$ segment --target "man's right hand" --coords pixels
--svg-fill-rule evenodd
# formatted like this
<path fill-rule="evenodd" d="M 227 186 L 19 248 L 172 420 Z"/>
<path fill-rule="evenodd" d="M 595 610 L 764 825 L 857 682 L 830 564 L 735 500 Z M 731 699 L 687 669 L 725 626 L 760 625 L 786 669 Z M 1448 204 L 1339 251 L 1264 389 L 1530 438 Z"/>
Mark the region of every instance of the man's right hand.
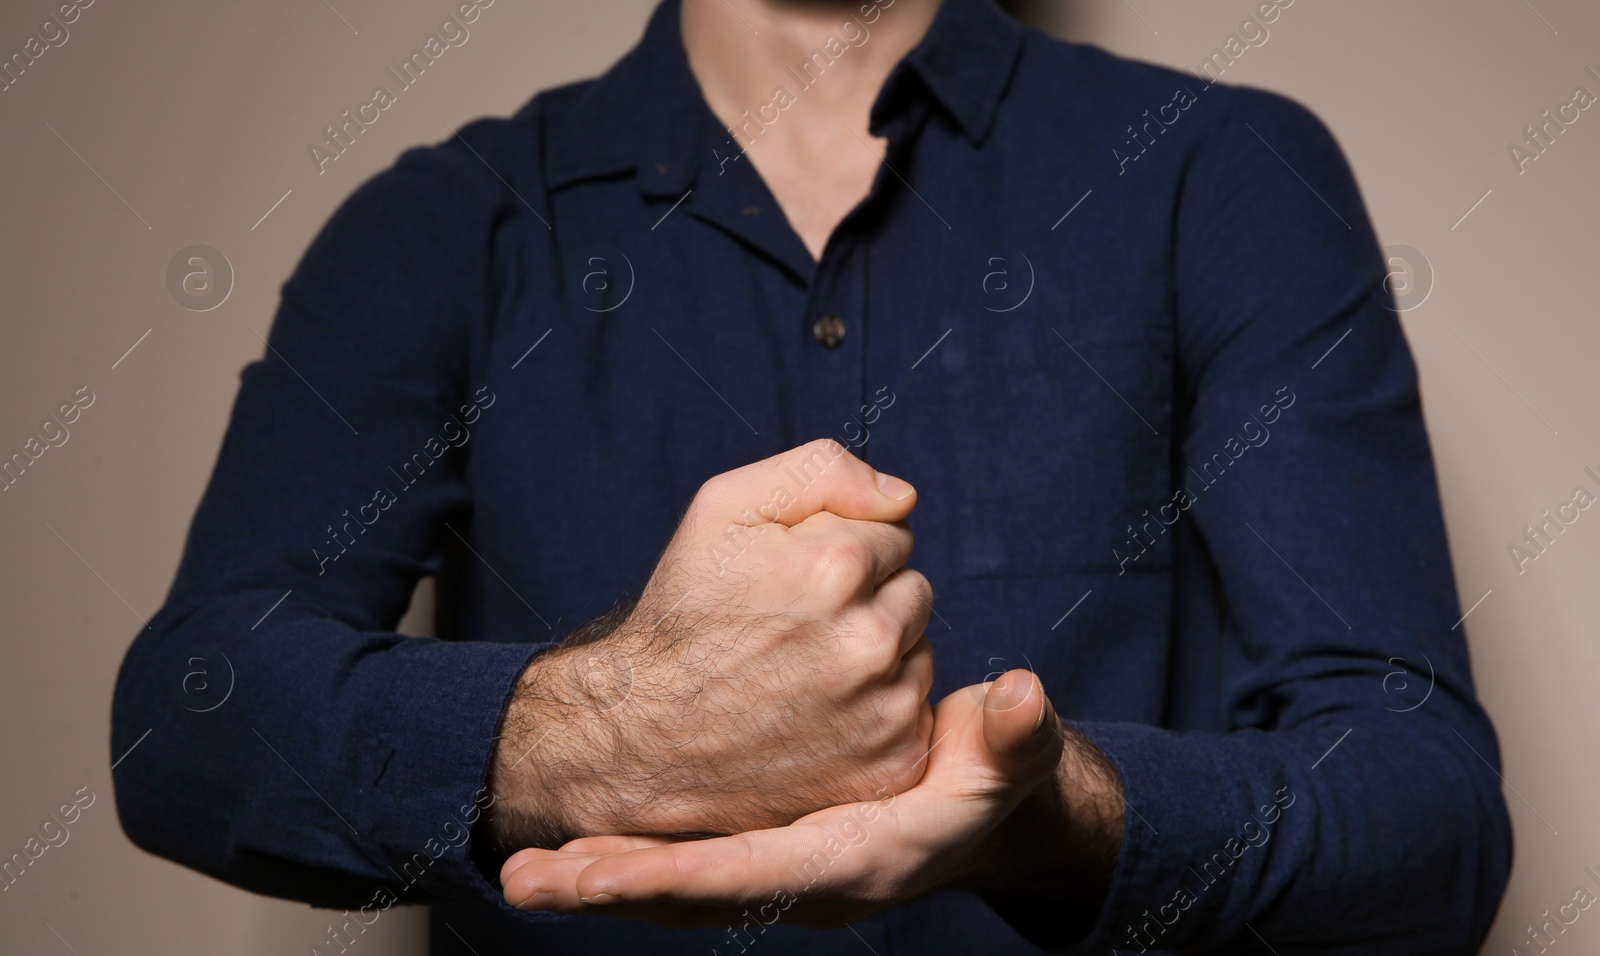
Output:
<path fill-rule="evenodd" d="M 933 651 L 923 634 L 934 596 L 924 576 L 903 566 L 912 551 L 912 534 L 903 522 L 915 505 L 915 492 L 905 481 L 878 473 L 833 441 L 818 441 L 707 480 L 696 495 L 632 611 L 597 639 L 571 640 L 535 660 L 524 673 L 506 715 L 490 785 L 498 798 L 492 823 L 503 844 L 552 846 L 591 834 L 719 834 L 781 826 L 817 809 L 902 792 L 920 779 L 932 729 Z"/>

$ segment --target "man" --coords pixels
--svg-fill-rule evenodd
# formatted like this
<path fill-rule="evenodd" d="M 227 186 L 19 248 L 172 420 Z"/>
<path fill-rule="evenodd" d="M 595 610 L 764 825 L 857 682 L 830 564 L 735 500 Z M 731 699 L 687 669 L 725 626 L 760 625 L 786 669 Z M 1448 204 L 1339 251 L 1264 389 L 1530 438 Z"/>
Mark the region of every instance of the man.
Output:
<path fill-rule="evenodd" d="M 1124 61 L 1022 30 L 986 0 L 904 0 L 859 4 L 666 0 L 634 51 L 602 78 L 541 94 L 512 120 L 475 123 L 446 146 L 410 152 L 346 203 L 287 284 L 267 356 L 247 368 L 231 426 L 168 604 L 130 650 L 117 686 L 113 751 L 158 728 L 115 778 L 124 827 L 140 845 L 243 887 L 348 910 L 328 934 L 341 952 L 392 904 L 432 902 L 434 953 L 970 951 L 1473 953 L 1506 882 L 1511 847 L 1492 729 L 1474 697 L 1415 382 L 1370 225 L 1336 144 L 1310 115 L 1281 98 Z M 225 656 L 238 674 L 233 697 L 203 714 L 172 699 L 185 660 Z M 419 576 L 440 572 L 442 641 L 392 634 Z"/>

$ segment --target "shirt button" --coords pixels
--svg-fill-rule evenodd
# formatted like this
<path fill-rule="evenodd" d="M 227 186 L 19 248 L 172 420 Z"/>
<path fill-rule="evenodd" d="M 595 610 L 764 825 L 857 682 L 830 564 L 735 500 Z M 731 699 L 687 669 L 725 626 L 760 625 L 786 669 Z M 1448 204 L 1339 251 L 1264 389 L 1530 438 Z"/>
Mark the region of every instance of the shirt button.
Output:
<path fill-rule="evenodd" d="M 845 324 L 837 315 L 825 314 L 816 321 L 812 329 L 815 340 L 830 350 L 837 348 L 845 338 L 846 332 Z"/>

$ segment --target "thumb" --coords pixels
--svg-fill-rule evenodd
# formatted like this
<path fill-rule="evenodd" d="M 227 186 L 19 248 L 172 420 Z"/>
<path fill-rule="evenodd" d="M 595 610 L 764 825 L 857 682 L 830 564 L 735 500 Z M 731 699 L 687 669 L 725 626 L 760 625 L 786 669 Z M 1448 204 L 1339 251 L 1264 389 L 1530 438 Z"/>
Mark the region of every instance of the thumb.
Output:
<path fill-rule="evenodd" d="M 719 475 L 707 482 L 695 500 L 721 518 L 724 513 L 740 514 L 746 523 L 758 521 L 776 522 L 792 527 L 823 511 L 848 519 L 889 522 L 903 521 L 916 505 L 916 490 L 901 478 L 877 471 L 832 439 L 818 440 L 764 460 Z"/>
<path fill-rule="evenodd" d="M 1013 669 L 990 684 L 983 701 L 982 712 L 984 745 L 992 765 L 1010 780 L 1024 782 L 1054 770 L 1061 757 L 1062 739 L 1055 710 L 1036 675 L 1025 669 Z"/>

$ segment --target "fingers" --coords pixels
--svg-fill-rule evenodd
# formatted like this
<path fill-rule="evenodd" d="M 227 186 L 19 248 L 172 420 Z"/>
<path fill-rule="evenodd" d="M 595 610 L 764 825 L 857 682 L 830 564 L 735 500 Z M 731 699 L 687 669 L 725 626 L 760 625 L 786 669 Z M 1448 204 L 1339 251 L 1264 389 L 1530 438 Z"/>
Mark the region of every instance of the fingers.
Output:
<path fill-rule="evenodd" d="M 983 740 L 989 758 L 997 769 L 1012 779 L 1020 780 L 1036 775 L 1043 769 L 1053 769 L 1060 758 L 1061 746 L 1060 734 L 1054 724 L 1058 718 L 1036 675 L 1026 669 L 1013 669 L 988 686 L 982 704 Z"/>
<path fill-rule="evenodd" d="M 502 866 L 500 874 L 504 897 L 512 906 L 522 909 L 551 909 L 566 912 L 581 910 L 587 904 L 577 890 L 578 875 L 597 859 L 637 850 L 669 846 L 678 841 L 664 837 L 621 835 L 603 835 L 572 840 L 558 850 L 527 848 L 512 855 Z"/>
<path fill-rule="evenodd" d="M 786 827 L 648 849 L 599 858 L 588 865 L 577 876 L 577 891 L 581 898 L 623 901 L 630 903 L 718 906 L 741 906 L 772 901 L 781 892 L 797 897 L 806 892 L 828 895 L 826 888 L 851 883 L 862 867 L 869 866 L 867 852 L 853 852 L 850 847 L 865 840 L 865 830 L 851 830 L 857 839 L 846 841 L 842 828 L 824 823 L 799 823 Z"/>
<path fill-rule="evenodd" d="M 897 679 L 914 687 L 924 700 L 932 689 L 935 673 L 935 667 L 933 650 L 930 642 L 924 636 L 919 638 L 911 648 L 902 658 Z"/>
<path fill-rule="evenodd" d="M 868 590 L 878 585 L 908 560 L 913 551 L 914 537 L 909 527 L 902 522 L 890 523 L 841 518 L 829 512 L 822 512 L 793 527 L 792 539 L 807 542 L 821 549 L 838 548 L 838 557 L 851 565 L 870 569 L 870 574 L 864 582 Z"/>
<path fill-rule="evenodd" d="M 570 911 L 583 905 L 576 889 L 577 880 L 583 869 L 601 857 L 593 853 L 575 853 L 537 849 L 525 849 L 513 855 L 502 867 L 501 876 L 504 897 L 509 904 L 520 909 L 554 909 Z"/>
<path fill-rule="evenodd" d="M 736 518 L 746 524 L 777 522 L 791 527 L 824 510 L 849 519 L 888 522 L 903 521 L 915 506 L 916 490 L 902 479 L 877 472 L 833 440 L 820 440 L 714 477 L 705 483 L 696 497 L 696 506 L 706 508 L 718 522 Z"/>
<path fill-rule="evenodd" d="M 906 655 L 923 636 L 932 611 L 934 598 L 931 585 L 921 573 L 911 569 L 903 569 L 884 581 L 875 591 L 872 602 L 899 623 L 901 628 L 898 652 L 900 656 Z"/>
<path fill-rule="evenodd" d="M 568 854 L 545 851 L 551 857 L 520 857 L 520 865 L 506 875 L 504 897 L 516 909 L 573 914 L 602 915 L 610 918 L 649 922 L 675 930 L 736 925 L 749 919 L 748 912 L 757 908 L 753 902 L 747 910 L 743 905 L 724 900 L 701 905 L 667 897 L 634 902 L 643 894 L 624 896 L 600 893 L 590 896 L 578 887 L 579 875 L 595 862 L 617 854 L 571 854 L 571 860 L 562 858 Z M 800 897 L 779 889 L 761 903 L 762 921 L 769 925 L 781 915 L 800 925 L 811 925 L 812 919 L 786 912 Z M 595 841 L 630 840 L 634 837 L 598 837 Z M 860 916 L 851 919 L 824 921 L 824 925 L 842 925 Z M 836 908 L 824 906 L 810 909 L 830 910 Z"/>
<path fill-rule="evenodd" d="M 512 854 L 502 865 L 500 879 L 503 886 L 514 871 L 534 858 L 536 850 L 529 848 Z"/>
<path fill-rule="evenodd" d="M 665 845 L 678 841 L 664 837 L 620 835 L 607 835 L 581 838 L 570 841 L 559 849 L 565 852 L 596 854 L 609 854 Z"/>
<path fill-rule="evenodd" d="M 663 905 L 622 903 L 602 897 L 585 899 L 578 887 L 578 880 L 585 868 L 608 855 L 603 853 L 574 853 L 563 851 L 525 850 L 512 857 L 502 871 L 503 897 L 509 905 L 521 910 L 536 910 L 563 913 L 603 913 L 609 917 L 647 921 L 671 928 L 685 929 L 727 924 L 733 915 L 721 908 L 677 904 Z M 633 839 L 626 837 L 601 837 L 596 840 Z"/>

